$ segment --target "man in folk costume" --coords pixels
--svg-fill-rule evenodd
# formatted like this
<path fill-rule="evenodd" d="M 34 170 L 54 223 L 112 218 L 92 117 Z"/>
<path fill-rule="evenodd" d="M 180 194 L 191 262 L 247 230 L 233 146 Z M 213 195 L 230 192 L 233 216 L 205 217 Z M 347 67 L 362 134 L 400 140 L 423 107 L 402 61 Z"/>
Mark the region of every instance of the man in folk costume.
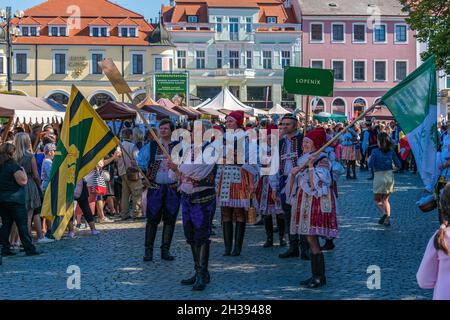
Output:
<path fill-rule="evenodd" d="M 216 208 L 215 176 L 217 169 L 216 161 L 210 161 L 205 157 L 212 156 L 210 150 L 206 149 L 211 143 L 205 142 L 199 146 L 191 146 L 191 152 L 187 153 L 186 157 L 191 157 L 191 161 L 184 161 L 178 166 L 172 163 L 169 164 L 171 168 L 171 173 L 175 173 L 178 177 L 180 181 L 183 225 L 186 239 L 191 248 L 195 268 L 195 272 L 194 276 L 181 281 L 181 285 L 193 285 L 193 290 L 199 291 L 204 290 L 206 286 L 210 281 L 210 275 L 208 270 L 208 266 L 210 247 L 210 238 L 212 230 L 212 223 Z M 212 128 L 211 123 L 207 120 L 201 120 L 203 132 Z M 200 148 L 200 152 L 196 152 L 195 148 Z"/>
<path fill-rule="evenodd" d="M 286 246 L 286 243 L 284 239 L 285 231 L 285 227 L 284 212 L 281 203 L 280 193 L 278 188 L 279 180 L 279 175 L 278 170 L 272 170 L 275 168 L 279 168 L 279 159 L 277 154 L 273 155 L 271 148 L 272 131 L 278 129 L 276 125 L 269 124 L 266 129 L 267 131 L 267 144 L 260 144 L 259 148 L 268 148 L 264 150 L 263 155 L 267 155 L 268 161 L 261 161 L 260 167 L 267 169 L 271 169 L 270 174 L 262 175 L 259 177 L 255 193 L 258 206 L 257 208 L 260 215 L 262 214 L 265 227 L 267 240 L 263 246 L 265 248 L 273 246 L 273 235 L 274 231 L 273 226 L 273 215 L 275 215 L 278 228 L 280 246 Z M 267 168 L 268 165 L 271 168 Z"/>
<path fill-rule="evenodd" d="M 302 154 L 302 148 L 303 134 L 297 131 L 298 120 L 293 114 L 286 114 L 282 119 L 281 125 L 283 137 L 280 141 L 279 147 L 280 161 L 280 169 L 279 173 L 280 179 L 279 187 L 281 198 L 282 207 L 285 215 L 285 222 L 287 230 L 290 230 L 291 212 L 291 207 L 285 195 L 285 188 L 288 177 L 293 168 L 297 166 L 297 161 Z M 304 236 L 299 237 L 297 234 L 289 235 L 289 248 L 286 252 L 279 255 L 280 258 L 300 257 L 299 246 L 299 242 L 301 249 L 301 259 L 305 260 L 309 260 L 309 246 Z"/>
<path fill-rule="evenodd" d="M 311 259 L 312 277 L 300 283 L 303 286 L 310 288 L 317 288 L 326 284 L 324 257 L 320 247 L 319 237 L 336 238 L 338 235 L 336 207 L 335 195 L 332 189 L 331 164 L 327 158 L 327 154 L 323 152 L 316 154 L 317 150 L 321 148 L 326 142 L 326 134 L 324 128 L 317 128 L 307 133 L 303 141 L 303 148 L 304 154 L 298 161 L 298 166 L 293 169 L 286 190 L 286 194 L 292 206 L 292 211 L 290 233 L 306 236 L 312 252 Z"/>
<path fill-rule="evenodd" d="M 246 133 L 243 129 L 244 115 L 243 111 L 232 111 L 226 118 L 226 127 L 225 140 L 229 140 L 228 146 L 225 150 L 224 155 L 228 160 L 224 159 L 224 165 L 219 166 L 217 174 L 217 190 L 218 204 L 221 208 L 223 232 L 225 248 L 224 256 L 239 256 L 241 252 L 246 226 L 246 212 L 250 206 L 251 201 L 250 196 L 254 189 L 254 177 L 257 172 L 255 168 L 247 164 L 238 164 L 239 150 L 244 150 L 247 154 L 248 146 L 248 141 Z M 235 228 L 234 247 L 232 252 L 233 242 L 233 221 L 235 221 Z M 237 141 L 233 140 L 237 137 Z M 228 164 L 230 160 L 232 164 Z"/>
<path fill-rule="evenodd" d="M 161 251 L 161 259 L 171 261 L 175 259 L 170 253 L 170 248 L 180 204 L 180 195 L 177 189 L 177 180 L 173 177 L 169 176 L 169 161 L 157 143 L 153 140 L 142 148 L 138 155 L 137 164 L 145 171 L 150 183 L 147 194 L 147 202 L 146 215 L 147 219 L 145 237 L 145 250 L 144 261 L 153 261 L 153 249 L 157 231 L 158 225 L 162 219 L 164 223 L 163 227 Z M 169 119 L 163 119 L 159 124 L 159 135 L 161 143 L 170 155 L 177 142 L 171 142 L 171 136 L 174 129 L 174 125 Z"/>

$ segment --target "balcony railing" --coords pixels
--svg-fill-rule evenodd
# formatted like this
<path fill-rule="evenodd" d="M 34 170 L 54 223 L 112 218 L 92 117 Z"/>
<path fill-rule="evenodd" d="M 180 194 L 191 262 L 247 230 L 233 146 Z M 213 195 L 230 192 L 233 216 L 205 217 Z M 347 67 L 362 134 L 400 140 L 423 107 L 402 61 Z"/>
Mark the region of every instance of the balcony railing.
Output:
<path fill-rule="evenodd" d="M 225 22 L 221 23 L 222 27 L 222 32 L 217 32 L 217 23 L 189 23 L 181 22 L 179 23 L 166 23 L 167 30 L 174 31 L 174 30 L 183 31 L 188 31 L 192 30 L 199 31 L 214 31 L 219 34 L 227 34 L 230 40 L 238 41 L 244 35 L 255 34 L 253 33 L 263 31 L 276 32 L 301 31 L 301 24 L 287 24 L 265 23 L 251 24 L 250 30 L 247 23 L 239 23 L 238 25 L 239 33 L 233 33 L 235 32 L 230 33 L 230 24 L 236 24 Z"/>
<path fill-rule="evenodd" d="M 166 23 L 165 26 L 167 30 L 172 31 L 214 31 L 214 28 L 215 24 L 209 23 Z"/>

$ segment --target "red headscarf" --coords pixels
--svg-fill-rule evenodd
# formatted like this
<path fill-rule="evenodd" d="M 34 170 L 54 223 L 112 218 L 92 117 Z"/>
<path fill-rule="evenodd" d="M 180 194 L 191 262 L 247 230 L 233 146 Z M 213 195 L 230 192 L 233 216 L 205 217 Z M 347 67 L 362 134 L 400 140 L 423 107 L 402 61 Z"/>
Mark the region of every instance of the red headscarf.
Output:
<path fill-rule="evenodd" d="M 237 123 L 239 127 L 241 127 L 243 126 L 244 118 L 244 112 L 242 111 L 233 111 L 227 116 L 230 117 L 231 117 L 236 120 Z"/>
<path fill-rule="evenodd" d="M 308 138 L 314 142 L 314 146 L 318 149 L 319 149 L 324 145 L 325 145 L 327 139 L 326 138 L 326 132 L 324 128 L 317 128 L 310 131 L 306 134 L 306 138 Z"/>

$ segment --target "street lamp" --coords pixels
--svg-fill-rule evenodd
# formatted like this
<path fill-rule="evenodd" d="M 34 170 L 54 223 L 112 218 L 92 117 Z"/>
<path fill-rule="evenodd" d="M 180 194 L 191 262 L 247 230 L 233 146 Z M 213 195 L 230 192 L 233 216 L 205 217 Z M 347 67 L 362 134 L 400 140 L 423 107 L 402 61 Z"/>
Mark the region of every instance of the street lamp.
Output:
<path fill-rule="evenodd" d="M 5 9 L 0 10 L 0 18 L 5 22 L 6 30 L 0 27 L 0 43 L 6 43 L 7 47 L 7 88 L 9 92 L 12 91 L 12 78 L 11 65 L 12 43 L 12 38 L 20 35 L 20 30 L 16 27 L 12 29 L 11 23 L 12 17 L 13 19 L 12 10 L 10 6 Z M 14 13 L 14 17 L 21 19 L 24 15 L 24 11 L 18 10 Z"/>

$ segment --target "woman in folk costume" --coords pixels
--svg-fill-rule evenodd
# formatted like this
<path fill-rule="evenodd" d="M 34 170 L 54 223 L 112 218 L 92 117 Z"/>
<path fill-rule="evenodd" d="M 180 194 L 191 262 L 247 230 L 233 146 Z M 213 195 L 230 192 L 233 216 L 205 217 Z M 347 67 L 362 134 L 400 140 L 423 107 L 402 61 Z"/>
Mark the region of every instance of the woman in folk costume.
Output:
<path fill-rule="evenodd" d="M 272 131 L 279 128 L 275 125 L 269 124 L 266 129 L 267 131 L 267 144 L 264 143 L 260 143 L 260 148 L 266 148 L 261 155 L 267 155 L 268 159 L 261 161 L 260 167 L 271 170 L 268 173 L 259 177 L 255 192 L 256 196 L 258 213 L 263 216 L 267 239 L 263 247 L 265 248 L 273 246 L 273 217 L 275 214 L 279 233 L 280 246 L 286 246 L 286 243 L 284 239 L 285 229 L 284 212 L 282 208 L 279 186 L 279 174 L 278 170 L 272 170 L 279 167 L 279 156 L 271 154 L 271 139 L 273 138 L 271 135 Z"/>
<path fill-rule="evenodd" d="M 242 156 L 246 156 L 246 151 L 243 155 L 239 155 L 239 150 L 247 151 L 248 139 L 243 129 L 244 113 L 241 111 L 232 111 L 226 118 L 226 127 L 225 140 L 229 141 L 225 149 L 224 156 L 224 164 L 219 166 L 216 178 L 217 188 L 217 202 L 221 209 L 223 230 L 225 249 L 224 256 L 239 256 L 242 248 L 246 225 L 246 211 L 250 206 L 250 196 L 253 192 L 254 178 L 256 171 L 253 167 L 247 164 L 237 164 L 242 161 Z M 234 248 L 232 252 L 233 236 L 233 221 L 235 221 L 235 234 Z M 237 141 L 233 141 L 236 136 Z M 238 161 L 239 156 L 241 161 Z"/>
<path fill-rule="evenodd" d="M 359 138 L 357 133 L 353 128 L 349 128 L 346 133 L 342 136 L 341 140 L 342 148 L 342 160 L 346 161 L 347 170 L 347 174 L 346 179 L 356 179 L 356 160 L 359 160 L 359 152 L 357 152 L 356 147 Z M 350 175 L 350 170 L 352 170 L 353 176 Z"/>
<path fill-rule="evenodd" d="M 304 154 L 298 161 L 298 167 L 293 168 L 287 188 L 286 193 L 292 205 L 291 225 L 290 234 L 306 235 L 312 254 L 311 258 L 312 276 L 310 279 L 300 282 L 300 284 L 309 288 L 317 288 L 326 285 L 324 256 L 321 250 L 318 237 L 336 238 L 338 236 L 335 194 L 332 189 L 331 165 L 326 153 L 315 154 L 326 142 L 326 134 L 324 128 L 317 128 L 307 133 L 303 141 L 303 148 Z"/>

